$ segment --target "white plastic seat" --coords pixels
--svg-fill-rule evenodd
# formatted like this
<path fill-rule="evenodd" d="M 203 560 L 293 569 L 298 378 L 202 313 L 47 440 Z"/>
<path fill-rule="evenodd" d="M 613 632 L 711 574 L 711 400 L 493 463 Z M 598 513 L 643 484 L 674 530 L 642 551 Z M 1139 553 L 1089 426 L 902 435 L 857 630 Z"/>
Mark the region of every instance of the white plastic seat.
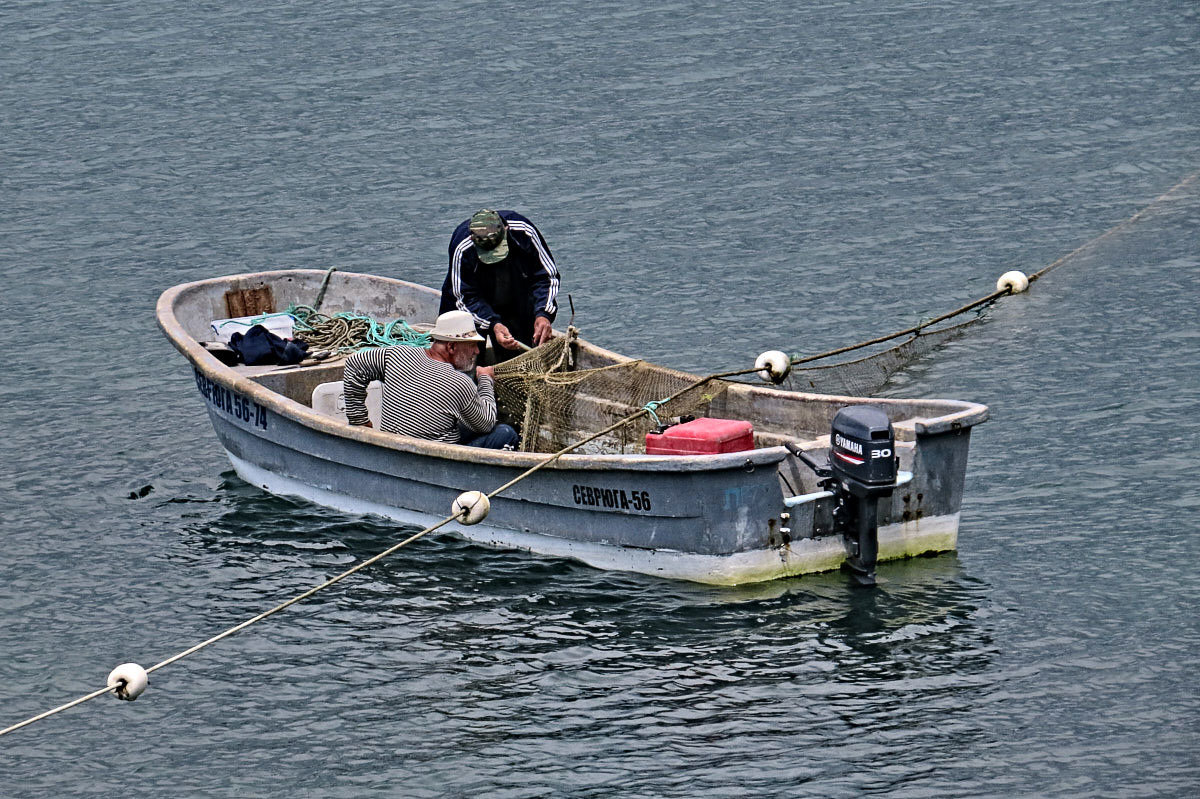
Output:
<path fill-rule="evenodd" d="M 334 381 L 318 385 L 313 391 L 311 404 L 314 411 L 318 413 L 349 423 L 346 416 L 344 390 L 342 381 Z M 368 416 L 372 424 L 377 430 L 379 425 L 382 390 L 382 384 L 378 381 L 373 381 L 368 385 L 366 401 Z"/>

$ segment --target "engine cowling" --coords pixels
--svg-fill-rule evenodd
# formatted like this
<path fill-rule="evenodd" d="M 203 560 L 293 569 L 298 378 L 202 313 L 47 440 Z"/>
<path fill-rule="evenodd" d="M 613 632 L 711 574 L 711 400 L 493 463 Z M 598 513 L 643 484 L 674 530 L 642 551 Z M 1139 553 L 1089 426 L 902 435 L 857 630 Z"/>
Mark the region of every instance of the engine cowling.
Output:
<path fill-rule="evenodd" d="M 877 407 L 860 405 L 843 408 L 836 415 L 831 426 L 831 440 L 830 467 L 834 475 L 852 495 L 862 497 L 877 497 L 890 495 L 897 479 L 898 461 L 895 452 L 895 438 L 894 429 L 886 414 Z"/>
<path fill-rule="evenodd" d="M 839 411 L 832 422 L 830 466 L 840 494 L 836 515 L 840 520 L 850 551 L 844 566 L 858 585 L 875 586 L 875 571 L 878 554 L 877 514 L 879 500 L 892 494 L 895 487 L 898 469 L 894 429 L 886 413 L 874 406 L 850 406 Z"/>

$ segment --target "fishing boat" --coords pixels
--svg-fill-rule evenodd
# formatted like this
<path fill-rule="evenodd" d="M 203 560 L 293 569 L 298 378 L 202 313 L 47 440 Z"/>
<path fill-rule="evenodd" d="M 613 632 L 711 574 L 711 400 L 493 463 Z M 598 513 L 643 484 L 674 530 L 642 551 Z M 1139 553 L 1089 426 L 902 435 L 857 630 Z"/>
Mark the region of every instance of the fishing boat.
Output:
<path fill-rule="evenodd" d="M 454 522 L 444 528 L 481 543 L 576 559 L 596 567 L 727 586 L 846 567 L 862 584 L 874 583 L 876 562 L 956 549 L 971 427 L 988 419 L 986 405 L 954 400 L 861 398 L 785 391 L 766 383 L 710 380 L 610 352 L 566 331 L 533 352 L 556 346 L 552 365 L 540 360 L 547 385 L 568 387 L 570 402 L 536 407 L 530 390 L 509 396 L 507 414 L 522 431 L 523 451 L 498 451 L 418 439 L 348 424 L 339 402 L 343 357 L 278 366 L 228 363 L 211 346 L 218 320 L 271 318 L 318 298 L 323 309 L 405 321 L 417 330 L 433 325 L 439 306 L 439 292 L 413 283 L 374 275 L 315 270 L 284 270 L 226 276 L 175 286 L 162 293 L 156 308 L 159 327 L 193 367 L 196 387 L 221 445 L 240 478 L 273 494 L 292 496 L 351 513 L 374 514 L 419 527 L 445 519 L 464 491 L 490 492 L 543 462 L 545 466 L 492 498 L 487 518 L 476 524 Z M 633 413 L 639 421 L 545 463 L 554 447 L 584 438 Z M 686 406 L 643 401 L 656 394 L 681 394 Z"/>

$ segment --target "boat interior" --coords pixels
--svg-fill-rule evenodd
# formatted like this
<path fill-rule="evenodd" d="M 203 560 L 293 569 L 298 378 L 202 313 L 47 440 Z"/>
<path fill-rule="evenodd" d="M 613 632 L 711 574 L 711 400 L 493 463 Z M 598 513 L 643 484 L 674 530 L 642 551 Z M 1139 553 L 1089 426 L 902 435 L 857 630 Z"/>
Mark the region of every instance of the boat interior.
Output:
<path fill-rule="evenodd" d="M 189 284 L 171 302 L 170 311 L 196 347 L 213 337 L 214 320 L 271 314 L 322 296 L 325 313 L 351 309 L 381 319 L 405 318 L 414 326 L 431 325 L 437 313 L 437 293 L 425 287 L 381 277 L 294 269 L 287 272 L 261 273 Z M 687 398 L 685 417 L 743 420 L 753 423 L 755 448 L 793 444 L 803 448 L 828 447 L 830 425 L 838 409 L 868 400 L 781 391 L 766 385 L 723 380 L 707 383 Z M 597 390 L 581 385 L 564 411 L 527 450 L 553 452 L 566 442 L 578 441 L 639 410 L 654 392 L 690 385 L 696 376 L 618 355 L 581 340 L 571 340 L 569 358 L 561 367 L 563 371 L 584 371 L 636 363 L 638 372 L 622 376 L 618 368 Z M 336 355 L 324 360 L 291 365 L 229 366 L 232 370 L 275 393 L 330 416 L 345 415 L 339 404 L 344 356 Z M 898 441 L 914 440 L 913 422 L 959 413 L 970 404 L 941 400 L 871 400 L 886 411 L 895 426 Z M 658 421 L 645 418 L 639 426 L 598 440 L 582 451 L 591 454 L 635 454 L 645 451 L 645 433 Z M 519 427 L 529 419 L 528 409 L 503 408 L 502 418 Z M 633 386 L 652 391 L 626 393 L 625 388 Z M 684 415 L 676 411 L 666 422 Z"/>

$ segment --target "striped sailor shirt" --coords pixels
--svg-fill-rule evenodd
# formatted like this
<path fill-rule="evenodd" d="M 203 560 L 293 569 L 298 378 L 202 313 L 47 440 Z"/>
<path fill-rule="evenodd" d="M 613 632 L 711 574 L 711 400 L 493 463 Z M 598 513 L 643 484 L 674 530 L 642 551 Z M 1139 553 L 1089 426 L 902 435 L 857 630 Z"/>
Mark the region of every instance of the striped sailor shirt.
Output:
<path fill-rule="evenodd" d="M 391 346 L 358 351 L 345 360 L 343 384 L 347 417 L 351 425 L 364 425 L 369 421 L 365 403 L 368 384 L 373 380 L 382 381 L 381 416 L 379 428 L 387 432 L 449 443 L 460 443 L 460 424 L 479 433 L 488 433 L 494 428 L 497 414 L 493 378 L 480 374 L 478 385 L 467 375 L 454 369 L 452 365 L 430 358 L 424 350 L 405 346 Z"/>

